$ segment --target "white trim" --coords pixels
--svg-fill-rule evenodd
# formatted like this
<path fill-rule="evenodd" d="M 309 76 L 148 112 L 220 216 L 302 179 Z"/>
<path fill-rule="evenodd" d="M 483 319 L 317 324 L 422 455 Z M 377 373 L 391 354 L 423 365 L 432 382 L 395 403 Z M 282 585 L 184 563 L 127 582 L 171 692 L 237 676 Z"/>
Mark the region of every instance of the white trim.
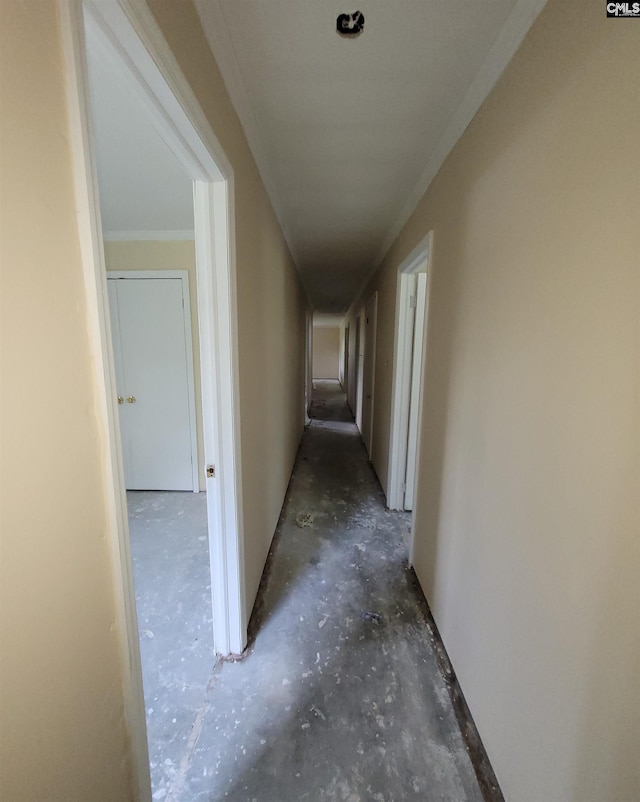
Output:
<path fill-rule="evenodd" d="M 423 415 L 427 357 L 428 330 L 433 267 L 430 253 L 426 270 L 427 274 L 426 279 L 424 306 L 424 317 L 422 325 L 421 361 L 418 412 L 417 423 L 417 438 L 415 460 L 415 483 L 413 503 L 412 507 L 415 511 L 421 465 L 421 452 L 420 445 L 423 426 Z M 414 566 L 416 519 L 414 519 L 414 524 L 411 528 L 409 551 L 409 565 Z"/>
<path fill-rule="evenodd" d="M 386 232 L 371 268 L 366 273 L 352 306 L 359 302 L 371 279 L 381 265 L 388 252 L 425 194 L 448 156 L 492 90 L 533 24 L 546 4 L 548 0 L 517 0 L 481 67 L 477 73 L 432 151 L 425 155 L 428 160 L 414 187 L 408 194 L 401 210 Z"/>
<path fill-rule="evenodd" d="M 185 343 L 185 353 L 187 366 L 188 400 L 190 427 L 191 467 L 192 477 L 192 488 L 194 493 L 199 493 L 199 475 L 195 394 L 195 378 L 193 354 L 193 336 L 190 305 L 189 280 L 189 274 L 187 270 L 179 269 L 175 270 L 145 270 L 123 271 L 107 271 L 107 280 L 154 279 L 177 279 L 181 281 L 181 289 Z"/>
<path fill-rule="evenodd" d="M 127 231 L 110 230 L 102 232 L 104 241 L 193 241 L 196 233 L 192 230 L 147 230 Z"/>
<path fill-rule="evenodd" d="M 367 300 L 362 310 L 364 333 L 363 376 L 362 388 L 363 404 L 361 411 L 361 435 L 364 427 L 364 403 L 365 383 L 364 379 L 366 366 L 370 363 L 371 377 L 371 395 L 369 429 L 364 443 L 370 460 L 372 462 L 372 454 L 374 422 L 376 370 L 377 330 L 378 294 L 376 290 Z M 373 319 L 369 333 L 372 337 L 367 337 L 367 309 L 370 303 L 372 304 L 372 315 Z M 373 339 L 371 344 L 368 340 Z"/>
<path fill-rule="evenodd" d="M 354 349 L 356 358 L 355 373 L 356 392 L 355 399 L 355 407 L 354 414 L 356 425 L 359 431 L 362 432 L 362 417 L 364 386 L 364 352 L 365 344 L 364 340 L 365 310 L 363 305 L 356 316 L 356 340 Z"/>
<path fill-rule="evenodd" d="M 429 187 L 447 157 L 470 123 L 520 45 L 535 20 L 546 4 L 547 0 L 518 0 L 507 18 L 488 55 L 443 132 L 416 184 L 408 196 L 400 213 L 385 235 L 375 263 L 377 268 Z"/>
<path fill-rule="evenodd" d="M 96 414 L 101 433 L 108 535 L 115 591 L 116 629 L 121 651 L 125 725 L 131 748 L 131 766 L 136 802 L 147 802 L 152 798 L 138 629 L 127 514 L 118 412 L 115 397 L 115 373 L 107 295 L 106 276 L 100 218 L 97 176 L 93 156 L 93 131 L 90 111 L 83 17 L 81 0 L 57 0 L 64 45 L 71 145 L 78 220 L 78 233 L 81 251 L 86 296 L 88 329 L 96 389 Z"/>
<path fill-rule="evenodd" d="M 233 218 L 231 211 L 234 207 L 234 184 L 231 180 L 226 182 L 194 182 L 197 290 L 201 351 L 201 374 L 203 405 L 203 428 L 205 463 L 216 466 L 216 477 L 206 477 L 207 494 L 215 503 L 208 503 L 215 647 L 218 654 L 241 654 L 247 643 L 247 617 L 244 582 L 244 552 L 241 473 L 240 466 L 239 414 L 236 287 L 235 271 L 227 268 L 235 264 Z M 211 264 L 214 270 L 206 269 Z"/>
<path fill-rule="evenodd" d="M 138 100 L 146 107 L 152 123 L 166 144 L 194 180 L 218 181 L 232 176 L 232 167 L 152 14 L 146 3 L 133 0 L 84 0 L 85 18 L 89 35 L 102 34 L 101 38 L 111 52 L 112 62 L 118 70 L 126 76 Z"/>
<path fill-rule="evenodd" d="M 387 505 L 392 510 L 404 510 L 404 487 L 407 454 L 408 408 L 411 377 L 410 339 L 413 335 L 413 322 L 408 311 L 409 276 L 418 272 L 426 271 L 429 281 L 433 232 L 430 231 L 399 265 L 397 278 L 394 347 L 394 359 L 392 385 L 391 418 L 387 491 Z M 427 286 L 427 304 L 429 295 Z M 418 465 L 416 459 L 416 477 Z"/>
<path fill-rule="evenodd" d="M 263 184 L 268 195 L 295 264 L 299 268 L 300 260 L 295 248 L 292 234 L 289 228 L 277 184 L 273 176 L 256 120 L 231 39 L 221 0 L 194 0 L 195 7 L 202 24 L 203 31 L 220 70 L 231 102 L 241 122 L 245 136 Z M 308 299 L 309 294 L 302 274 L 298 268 L 299 277 Z"/>
<path fill-rule="evenodd" d="M 195 226 L 203 400 L 203 425 L 206 461 L 216 466 L 216 479 L 207 478 L 207 502 L 210 522 L 215 517 L 217 526 L 209 526 L 214 616 L 214 646 L 219 654 L 241 653 L 246 644 L 247 614 L 245 605 L 239 419 L 233 170 L 146 4 L 125 0 L 58 0 L 65 44 L 68 97 L 79 232 L 87 297 L 88 326 L 96 374 L 98 416 L 103 433 L 109 543 L 112 550 L 118 634 L 121 647 L 126 728 L 131 744 L 135 800 L 147 802 L 151 796 L 144 702 L 123 473 L 107 295 L 106 272 L 95 166 L 83 19 L 91 36 L 100 36 L 114 54 L 149 111 L 160 134 L 195 182 Z"/>
<path fill-rule="evenodd" d="M 409 415 L 407 429 L 407 450 L 404 489 L 404 509 L 412 511 L 415 506 L 417 479 L 417 470 L 420 436 L 420 413 L 422 400 L 423 372 L 424 327 L 426 314 L 428 272 L 415 273 L 415 307 L 411 372 L 410 385 L 410 393 L 408 409 Z"/>
<path fill-rule="evenodd" d="M 409 299 L 411 291 L 411 275 L 399 271 L 397 277 L 396 302 L 396 325 L 394 349 L 394 366 L 392 384 L 391 427 L 390 436 L 387 496 L 387 506 L 392 510 L 404 510 L 404 472 L 403 468 L 406 464 L 409 408 L 410 366 L 408 355 L 413 334 L 415 316 L 409 308 Z"/>
<path fill-rule="evenodd" d="M 209 516 L 210 554 L 219 557 L 212 565 L 212 593 L 214 609 L 214 639 L 216 651 L 221 654 L 240 654 L 246 645 L 247 615 L 243 590 L 244 573 L 240 478 L 242 474 L 239 429 L 237 330 L 233 172 L 231 165 L 147 5 L 133 0 L 84 0 L 93 24 L 93 34 L 99 36 L 119 59 L 141 100 L 147 108 L 160 135 L 194 181 L 196 256 L 203 412 L 203 431 L 206 463 L 215 466 L 215 478 L 206 481 Z M 207 419 L 214 415 L 225 415 L 221 438 L 215 438 L 217 424 Z M 200 292 L 209 280 L 213 283 L 209 296 Z M 221 515 L 225 525 L 221 529 L 212 525 Z M 207 374 L 216 369 L 215 381 L 206 382 Z M 200 184 L 208 184 L 208 191 L 197 190 Z"/>
<path fill-rule="evenodd" d="M 305 313 L 305 395 L 304 407 L 305 405 L 304 416 L 305 426 L 309 424 L 311 420 L 309 414 L 313 398 L 313 378 L 312 374 L 313 358 L 313 314 L 308 307 Z"/>

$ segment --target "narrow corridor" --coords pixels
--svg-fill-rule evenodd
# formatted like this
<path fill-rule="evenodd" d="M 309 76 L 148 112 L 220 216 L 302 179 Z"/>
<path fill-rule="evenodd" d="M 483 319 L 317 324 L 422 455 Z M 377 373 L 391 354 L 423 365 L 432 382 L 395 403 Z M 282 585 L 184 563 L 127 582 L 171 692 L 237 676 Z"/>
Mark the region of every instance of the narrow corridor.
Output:
<path fill-rule="evenodd" d="M 338 802 L 400 802 L 407 800 L 458 802 L 482 802 L 483 798 L 435 654 L 426 620 L 427 608 L 407 561 L 408 516 L 385 510 L 384 498 L 338 384 L 317 383 L 312 420 L 303 438 L 252 622 L 253 639 L 245 658 L 237 662 L 219 662 L 209 685 L 206 702 L 195 724 L 188 751 L 168 788 L 154 789 L 156 799 L 197 802 L 227 799 L 239 802 Z"/>

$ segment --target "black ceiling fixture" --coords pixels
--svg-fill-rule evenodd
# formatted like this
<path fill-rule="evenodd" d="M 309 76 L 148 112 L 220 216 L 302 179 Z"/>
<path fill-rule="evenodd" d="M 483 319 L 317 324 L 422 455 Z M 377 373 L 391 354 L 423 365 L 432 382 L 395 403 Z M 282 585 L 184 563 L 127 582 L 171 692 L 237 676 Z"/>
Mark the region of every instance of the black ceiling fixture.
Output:
<path fill-rule="evenodd" d="M 337 17 L 336 26 L 337 32 L 341 35 L 351 37 L 359 35 L 363 31 L 365 20 L 364 16 L 359 10 L 351 14 L 345 13 L 341 14 Z"/>

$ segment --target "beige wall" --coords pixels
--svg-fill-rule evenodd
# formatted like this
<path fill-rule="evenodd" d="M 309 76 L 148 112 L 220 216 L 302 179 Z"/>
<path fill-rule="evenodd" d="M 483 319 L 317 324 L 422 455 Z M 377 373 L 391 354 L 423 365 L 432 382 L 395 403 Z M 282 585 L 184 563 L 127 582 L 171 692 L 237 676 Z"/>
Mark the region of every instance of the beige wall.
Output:
<path fill-rule="evenodd" d="M 314 326 L 313 333 L 313 379 L 339 379 L 340 345 L 341 332 L 339 327 L 330 327 Z"/>
<path fill-rule="evenodd" d="M 1 4 L 0 42 L 2 57 L 2 448 L 2 591 L 1 798 L 15 802 L 40 800 L 125 802 L 132 798 L 129 745 L 123 722 L 123 693 L 109 545 L 104 478 L 99 467 L 106 434 L 98 427 L 73 185 L 60 33 L 53 0 L 7 0 Z M 305 304 L 302 289 L 277 222 L 191 5 L 183 0 L 153 3 L 153 9 L 234 167 L 235 180 L 241 412 L 247 604 L 250 610 L 280 510 L 303 425 Z"/>
<path fill-rule="evenodd" d="M 105 258 L 107 271 L 176 270 L 187 270 L 189 275 L 189 290 L 191 314 L 191 323 L 194 369 L 198 463 L 200 489 L 205 490 L 203 433 L 202 428 L 202 398 L 201 393 L 197 295 L 197 282 L 195 256 L 195 245 L 193 241 L 159 241 L 105 241 Z"/>
<path fill-rule="evenodd" d="M 150 0 L 149 5 L 212 126 L 234 170 L 235 190 L 241 426 L 242 445 L 247 606 L 251 609 L 280 511 L 304 423 L 304 356 L 306 299 L 291 257 L 250 152 L 247 142 L 201 28 L 196 12 L 189 0 Z"/>
<path fill-rule="evenodd" d="M 445 163 L 368 288 L 380 292 L 373 461 L 380 477 L 386 482 L 397 267 L 429 230 L 435 231 L 420 470 L 415 518 L 415 567 L 508 802 L 631 802 L 640 798 L 638 759 L 639 464 L 639 207 L 640 54 L 637 23 L 606 19 L 602 4 L 551 0 L 497 85 Z"/>
<path fill-rule="evenodd" d="M 1 102 L 2 427 L 1 588 L 0 799 L 12 802 L 124 801 L 131 799 L 128 746 L 123 720 L 123 699 L 108 541 L 100 444 L 105 434 L 97 426 L 82 269 L 78 240 L 65 95 L 63 58 L 54 3 L 46 0 L 18 3 L 0 2 Z"/>

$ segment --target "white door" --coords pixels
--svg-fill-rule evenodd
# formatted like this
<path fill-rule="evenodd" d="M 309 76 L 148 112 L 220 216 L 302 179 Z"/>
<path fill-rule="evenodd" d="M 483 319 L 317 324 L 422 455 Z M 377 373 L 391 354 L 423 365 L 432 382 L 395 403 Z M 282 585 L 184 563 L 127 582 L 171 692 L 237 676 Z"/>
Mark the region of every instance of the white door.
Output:
<path fill-rule="evenodd" d="M 363 376 L 362 421 L 361 433 L 368 453 L 371 459 L 374 397 L 375 363 L 377 316 L 377 292 L 367 302 L 365 308 Z"/>
<path fill-rule="evenodd" d="M 185 318 L 183 280 L 179 278 L 128 278 L 121 275 L 117 278 L 108 277 L 109 294 L 125 473 L 126 489 L 194 490 L 194 466 L 196 459 L 194 448 L 193 382 L 192 377 L 190 321 Z"/>

